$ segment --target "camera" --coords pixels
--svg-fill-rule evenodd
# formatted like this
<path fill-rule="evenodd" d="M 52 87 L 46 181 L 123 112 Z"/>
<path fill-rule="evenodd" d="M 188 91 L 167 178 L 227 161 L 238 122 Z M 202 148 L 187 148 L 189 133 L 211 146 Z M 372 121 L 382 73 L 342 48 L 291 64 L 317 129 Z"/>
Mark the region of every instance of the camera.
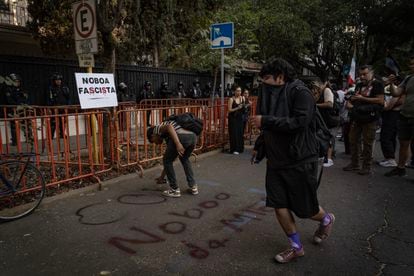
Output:
<path fill-rule="evenodd" d="M 344 97 L 346 101 L 350 101 L 351 97 L 355 95 L 356 93 L 356 91 L 355 90 L 351 90 L 347 92 Z"/>

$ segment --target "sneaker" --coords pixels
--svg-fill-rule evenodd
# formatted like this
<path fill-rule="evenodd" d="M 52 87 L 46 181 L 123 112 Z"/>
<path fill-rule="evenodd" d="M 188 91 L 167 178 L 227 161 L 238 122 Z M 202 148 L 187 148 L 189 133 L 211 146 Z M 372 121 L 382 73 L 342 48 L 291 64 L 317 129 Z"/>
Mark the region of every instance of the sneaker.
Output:
<path fill-rule="evenodd" d="M 198 190 L 198 186 L 195 184 L 194 186 L 189 188 L 188 191 L 190 193 L 193 195 L 197 195 L 199 193 Z"/>
<path fill-rule="evenodd" d="M 334 165 L 334 163 L 332 159 L 327 159 L 327 162 L 323 163 L 323 167 L 330 167 Z"/>
<path fill-rule="evenodd" d="M 181 195 L 179 187 L 178 189 L 171 189 L 163 191 L 163 193 L 161 193 L 165 196 L 172 197 L 180 197 Z"/>
<path fill-rule="evenodd" d="M 278 254 L 274 257 L 277 262 L 282 263 L 287 263 L 299 257 L 301 257 L 305 255 L 303 247 L 302 248 L 298 250 L 292 247 Z"/>
<path fill-rule="evenodd" d="M 395 168 L 388 172 L 383 175 L 387 177 L 398 176 L 405 176 L 406 174 L 406 169 L 404 168 L 395 167 Z"/>
<path fill-rule="evenodd" d="M 395 160 L 393 159 L 389 159 L 387 160 L 386 160 L 379 162 L 379 165 L 383 167 L 397 167 L 397 164 Z"/>
<path fill-rule="evenodd" d="M 313 239 L 314 243 L 319 244 L 324 240 L 328 238 L 332 230 L 333 225 L 335 220 L 335 216 L 331 213 L 327 214 L 330 216 L 331 220 L 329 224 L 325 226 L 321 223 L 320 224 L 317 230 L 315 231 Z"/>
<path fill-rule="evenodd" d="M 232 153 L 235 155 L 239 155 L 239 152 L 235 151 Z"/>
<path fill-rule="evenodd" d="M 356 171 L 360 170 L 360 167 L 357 165 L 355 165 L 351 163 L 352 164 L 350 164 L 343 168 L 344 171 Z"/>

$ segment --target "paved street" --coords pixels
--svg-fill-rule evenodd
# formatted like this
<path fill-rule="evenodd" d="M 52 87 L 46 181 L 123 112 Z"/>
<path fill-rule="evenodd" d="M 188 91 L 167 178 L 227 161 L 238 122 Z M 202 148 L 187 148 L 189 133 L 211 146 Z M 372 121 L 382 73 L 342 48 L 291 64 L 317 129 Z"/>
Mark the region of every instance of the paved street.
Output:
<path fill-rule="evenodd" d="M 326 169 L 319 192 L 320 203 L 337 217 L 332 236 L 319 247 L 310 242 L 318 223 L 307 220 L 298 220 L 298 225 L 305 250 L 305 256 L 297 261 L 284 265 L 273 262 L 273 256 L 287 246 L 286 238 L 276 221 L 272 210 L 264 208 L 264 184 L 265 164 L 250 166 L 248 153 L 237 156 L 223 153 L 208 154 L 200 158 L 194 166 L 201 194 L 194 196 L 186 193 L 184 181 L 180 181 L 182 198 L 165 198 L 160 195 L 159 186 L 152 181 L 160 172 L 160 166 L 147 172 L 141 180 L 135 173 L 105 182 L 103 192 L 92 189 L 80 190 L 55 198 L 45 200 L 40 209 L 30 216 L 21 220 L 0 225 L 0 275 L 211 275 L 215 273 L 222 275 L 375 275 L 414 275 L 414 239 L 412 235 L 414 228 L 413 204 L 414 194 L 414 171 L 409 171 L 409 176 L 404 178 L 385 178 L 382 174 L 388 170 L 375 166 L 374 176 L 364 176 L 343 172 L 342 167 L 348 163 L 348 157 L 342 154 L 342 143 L 338 143 L 338 156 L 333 167 Z M 179 180 L 185 180 L 181 166 L 177 163 L 176 170 Z"/>

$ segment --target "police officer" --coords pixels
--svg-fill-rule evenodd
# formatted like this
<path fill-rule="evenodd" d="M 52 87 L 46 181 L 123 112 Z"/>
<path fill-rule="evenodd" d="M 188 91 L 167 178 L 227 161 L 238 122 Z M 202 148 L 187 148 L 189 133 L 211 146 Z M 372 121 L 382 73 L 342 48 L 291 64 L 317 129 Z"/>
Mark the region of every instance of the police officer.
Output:
<path fill-rule="evenodd" d="M 194 99 L 201 98 L 202 96 L 202 92 L 200 87 L 200 83 L 198 79 L 197 79 L 193 82 L 193 86 L 191 90 L 191 97 Z"/>
<path fill-rule="evenodd" d="M 184 85 L 182 81 L 178 81 L 177 84 L 177 88 L 173 95 L 174 98 L 180 98 L 178 99 L 184 98 L 186 97 L 186 93 L 184 87 Z"/>
<path fill-rule="evenodd" d="M 171 94 L 172 94 L 168 86 L 168 82 L 164 81 L 165 82 L 162 82 L 159 92 L 160 98 L 165 99 L 171 98 Z"/>
<path fill-rule="evenodd" d="M 140 93 L 138 98 L 137 96 L 137 103 L 139 103 L 147 99 L 151 99 L 155 98 L 152 88 L 151 82 L 147 81 L 144 82 L 143 90 Z M 148 109 L 146 112 L 147 118 L 146 122 L 148 127 L 150 125 L 151 109 Z M 142 107 L 146 108 L 145 106 Z"/>
<path fill-rule="evenodd" d="M 203 95 L 204 93 L 204 97 L 208 97 L 213 96 L 214 98 L 214 94 L 212 90 L 212 86 L 210 82 L 209 82 L 205 85 L 205 89 Z"/>
<path fill-rule="evenodd" d="M 63 83 L 63 77 L 62 75 L 58 73 L 54 73 L 51 78 L 51 83 L 49 87 L 48 86 L 47 97 L 47 105 L 50 106 L 56 106 L 69 105 L 70 103 L 70 92 L 69 88 L 65 85 Z"/>
<path fill-rule="evenodd" d="M 126 102 L 135 101 L 134 97 L 130 94 L 128 90 L 128 86 L 123 82 L 122 82 L 118 85 L 117 98 L 118 102 Z"/>
<path fill-rule="evenodd" d="M 29 104 L 27 92 L 22 89 L 22 79 L 20 75 L 13 73 L 9 75 L 9 79 L 12 81 L 12 85 L 6 87 L 6 105 L 13 105 L 17 106 Z M 17 143 L 16 126 L 16 121 L 10 121 L 11 134 L 12 144 L 14 147 Z M 9 117 L 19 117 L 19 114 L 14 112 L 18 110 L 18 108 L 14 109 L 15 108 L 8 108 L 7 112 Z"/>
<path fill-rule="evenodd" d="M 145 81 L 142 91 L 140 93 L 137 98 L 137 103 L 139 103 L 143 100 L 147 99 L 151 99 L 155 98 L 154 93 L 152 89 L 152 85 L 151 82 L 147 81 Z"/>
<path fill-rule="evenodd" d="M 63 76 L 59 73 L 55 72 L 51 77 L 51 82 L 49 86 L 47 91 L 47 95 L 46 104 L 49 106 L 64 106 L 70 104 L 70 91 L 67 86 L 63 84 Z M 52 137 L 54 137 L 55 129 L 56 131 L 57 118 L 65 119 L 60 116 L 58 117 L 53 117 L 51 120 L 51 129 Z M 59 130 L 60 138 L 63 138 L 64 131 L 63 124 L 63 119 L 59 123 Z M 65 111 L 63 109 L 59 109 L 56 114 L 65 114 Z"/>

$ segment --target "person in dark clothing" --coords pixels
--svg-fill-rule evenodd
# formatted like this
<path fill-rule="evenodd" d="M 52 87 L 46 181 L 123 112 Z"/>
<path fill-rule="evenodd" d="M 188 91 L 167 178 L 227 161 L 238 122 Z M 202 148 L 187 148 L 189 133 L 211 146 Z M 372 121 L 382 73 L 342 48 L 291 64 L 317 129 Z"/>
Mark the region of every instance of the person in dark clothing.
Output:
<path fill-rule="evenodd" d="M 233 91 L 230 83 L 227 83 L 224 93 L 224 97 L 231 97 L 232 95 L 232 93 Z"/>
<path fill-rule="evenodd" d="M 404 101 L 404 97 L 392 97 L 390 90 L 390 86 L 398 85 L 398 83 L 394 84 L 391 83 L 386 86 L 384 90 L 385 94 L 385 99 L 384 110 L 381 115 L 382 119 L 380 136 L 381 148 L 383 155 L 385 159 L 378 164 L 383 167 L 396 167 L 397 163 L 395 160 L 395 152 L 397 147 L 397 143 L 398 123 L 400 114 L 401 106 Z M 393 88 L 396 90 L 396 87 Z"/>
<path fill-rule="evenodd" d="M 23 117 L 25 112 L 18 106 L 24 106 L 29 104 L 28 93 L 22 89 L 22 79 L 20 75 L 13 73 L 9 75 L 10 80 L 14 83 L 11 85 L 6 87 L 5 91 L 6 101 L 6 105 L 12 105 L 17 107 L 7 109 L 7 117 L 10 118 Z M 28 142 L 31 142 L 32 137 L 30 122 L 31 121 L 25 122 L 20 121 L 20 125 L 23 129 L 24 134 Z M 17 143 L 16 121 L 12 120 L 14 121 L 10 121 L 11 137 L 11 145 L 16 147 Z"/>
<path fill-rule="evenodd" d="M 169 90 L 168 82 L 166 82 L 164 81 L 161 85 L 161 87 L 159 91 L 160 98 L 165 99 L 171 98 L 172 97 L 172 93 L 170 89 Z"/>
<path fill-rule="evenodd" d="M 210 82 L 206 83 L 203 93 L 203 95 L 206 99 L 207 98 L 211 96 L 214 97 L 214 95 L 212 91 L 212 86 Z"/>
<path fill-rule="evenodd" d="M 247 123 L 248 123 L 251 111 L 251 107 L 252 103 L 249 98 L 249 91 L 248 89 L 244 89 L 243 94 L 243 96 L 245 100 L 245 106 L 243 114 L 243 135 L 245 132 L 247 127 Z"/>
<path fill-rule="evenodd" d="M 355 91 L 355 95 L 351 96 L 347 104 L 352 122 L 349 137 L 350 137 L 351 163 L 342 169 L 345 171 L 358 171 L 358 174 L 363 175 L 367 175 L 371 173 L 373 149 L 377 124 L 380 117 L 380 112 L 384 105 L 384 87 L 382 83 L 374 78 L 374 73 L 372 67 L 368 65 L 364 65 L 359 68 L 359 75 L 361 82 L 356 85 Z M 360 168 L 360 143 L 362 136 L 362 168 Z"/>
<path fill-rule="evenodd" d="M 193 87 L 192 87 L 190 95 L 192 96 L 190 97 L 194 99 L 201 98 L 202 98 L 202 93 L 199 80 L 197 78 L 193 83 Z"/>
<path fill-rule="evenodd" d="M 259 75 L 262 79 L 263 87 L 258 96 L 257 113 L 251 120 L 254 125 L 261 130 L 264 140 L 264 146 L 267 159 L 266 186 L 266 206 L 275 209 L 276 218 L 287 236 L 290 243 L 290 248 L 276 255 L 275 260 L 280 263 L 286 263 L 296 258 L 304 256 L 304 250 L 297 232 L 295 221 L 292 212 L 301 218 L 309 218 L 321 222 L 313 237 L 313 241 L 318 244 L 330 235 L 335 218 L 332 213 L 328 213 L 319 205 L 317 195 L 318 145 L 316 137 L 316 120 L 315 116 L 316 108 L 314 99 L 310 91 L 301 81 L 296 79 L 295 71 L 289 63 L 281 58 L 273 59 L 263 66 Z M 257 156 L 257 142 L 253 154 L 253 159 Z"/>
<path fill-rule="evenodd" d="M 142 91 L 140 93 L 137 98 L 137 103 L 138 103 L 142 104 L 144 100 L 154 99 L 155 97 L 151 82 L 147 81 L 145 81 L 144 84 Z M 149 108 L 146 112 L 146 116 L 147 126 L 151 125 L 150 124 L 151 111 Z M 148 108 L 148 106 L 141 106 L 144 108 Z"/>
<path fill-rule="evenodd" d="M 127 85 L 123 82 L 119 83 L 117 91 L 117 97 L 118 103 L 127 102 L 135 102 L 136 100 L 134 96 L 130 93 Z"/>
<path fill-rule="evenodd" d="M 243 96 L 241 95 L 242 91 L 240 86 L 235 86 L 233 92 L 234 90 L 234 96 L 229 99 L 228 104 L 228 129 L 230 144 L 230 148 L 229 152 L 237 155 L 244 151 L 244 141 L 243 132 L 244 128 L 243 115 L 245 111 L 245 101 Z"/>
<path fill-rule="evenodd" d="M 186 95 L 184 87 L 184 83 L 182 81 L 178 81 L 177 83 L 177 87 L 173 95 L 174 98 L 179 98 L 177 99 L 185 98 L 186 96 Z"/>
<path fill-rule="evenodd" d="M 143 89 L 142 89 L 137 97 L 137 103 L 140 103 L 144 100 L 150 99 L 154 99 L 155 97 L 154 92 L 152 88 L 152 85 L 150 81 L 145 81 L 144 84 Z"/>
<path fill-rule="evenodd" d="M 63 84 L 63 76 L 58 73 L 54 73 L 51 78 L 51 83 L 47 91 L 47 95 L 46 104 L 49 106 L 64 106 L 70 104 L 70 91 L 68 87 Z M 65 116 L 56 116 L 51 119 L 51 134 L 53 139 L 55 132 L 57 123 L 59 126 L 59 137 L 63 138 L 65 133 L 64 129 L 65 121 Z M 61 115 L 66 113 L 63 107 L 60 108 L 53 111 L 52 110 L 52 114 L 57 115 Z"/>

